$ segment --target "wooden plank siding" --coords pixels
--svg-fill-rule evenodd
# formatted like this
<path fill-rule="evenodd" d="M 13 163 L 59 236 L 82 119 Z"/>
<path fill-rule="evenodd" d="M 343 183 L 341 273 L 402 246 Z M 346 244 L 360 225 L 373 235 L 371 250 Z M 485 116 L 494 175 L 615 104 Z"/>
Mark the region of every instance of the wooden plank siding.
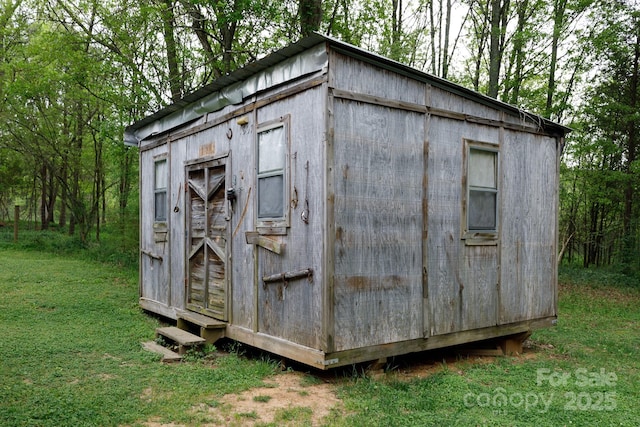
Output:
<path fill-rule="evenodd" d="M 384 107 L 339 99 L 334 102 L 335 113 L 335 234 L 334 238 L 335 270 L 334 275 L 335 297 L 335 340 L 336 350 L 386 343 L 422 337 L 422 199 L 424 122 L 423 115 Z"/>
<path fill-rule="evenodd" d="M 422 338 L 424 333 L 422 247 L 425 168 L 424 162 L 426 95 L 425 84 L 336 52 L 331 54 L 334 127 L 332 183 L 334 190 L 333 219 L 329 219 L 334 230 L 327 243 L 332 246 L 333 258 L 335 351 Z"/>
<path fill-rule="evenodd" d="M 164 159 L 170 164 L 168 146 L 163 146 L 147 151 L 145 156 L 141 157 L 140 171 L 150 171 L 150 179 L 140 179 L 140 211 L 151 213 L 140 217 L 140 227 L 147 232 L 141 234 L 140 238 L 141 258 L 141 269 L 145 274 L 141 275 L 140 286 L 140 296 L 146 299 L 149 303 L 167 307 L 171 306 L 171 292 L 169 279 L 170 269 L 170 258 L 172 251 L 171 245 L 172 241 L 169 231 L 169 221 L 156 223 L 154 216 L 155 209 L 154 188 L 154 180 L 155 162 Z M 171 171 L 168 167 L 168 182 L 170 182 Z"/>
<path fill-rule="evenodd" d="M 503 208 L 501 258 L 502 258 L 500 288 L 500 324 L 556 315 L 555 298 L 557 274 L 555 256 L 556 252 L 557 226 L 556 222 L 558 201 L 557 196 L 558 178 L 556 172 L 556 140 L 547 137 L 511 132 L 506 132 L 503 150 Z"/>
<path fill-rule="evenodd" d="M 289 126 L 289 200 L 285 201 L 289 210 L 290 222 L 285 235 L 269 236 L 281 243 L 284 248 L 280 255 L 256 245 L 258 260 L 257 268 L 259 312 L 258 331 L 267 335 L 284 339 L 316 349 L 321 349 L 322 327 L 322 306 L 324 273 L 322 267 L 324 246 L 322 241 L 324 205 L 321 201 L 324 193 L 323 164 L 323 142 L 325 135 L 326 86 L 316 86 L 306 91 L 264 106 L 257 110 L 256 124 L 266 123 L 284 116 L 290 115 Z M 313 275 L 285 282 L 264 283 L 262 277 L 305 269 L 313 269 Z"/>
<path fill-rule="evenodd" d="M 429 304 L 431 308 L 430 335 L 436 335 L 492 326 L 497 323 L 497 292 L 499 263 L 497 246 L 469 246 L 461 239 L 464 184 L 464 173 L 463 152 L 466 138 L 499 145 L 499 129 L 440 117 L 431 117 L 429 132 L 429 182 L 427 256 Z"/>

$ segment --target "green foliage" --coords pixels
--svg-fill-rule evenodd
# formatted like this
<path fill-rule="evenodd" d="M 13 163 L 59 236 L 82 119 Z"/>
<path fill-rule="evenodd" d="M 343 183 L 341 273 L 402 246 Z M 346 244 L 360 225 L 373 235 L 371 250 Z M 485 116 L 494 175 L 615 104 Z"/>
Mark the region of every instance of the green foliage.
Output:
<path fill-rule="evenodd" d="M 138 250 L 137 223 L 128 226 L 124 235 L 120 226 L 109 225 L 103 229 L 101 241 L 90 240 L 83 242 L 76 236 L 69 235 L 64 229 L 34 230 L 33 225 L 29 226 L 25 223 L 20 223 L 17 242 L 14 242 L 14 235 L 13 224 L 0 228 L 0 250 L 7 249 L 58 254 L 88 261 L 94 261 L 126 268 L 136 270 L 138 266 Z"/>
<path fill-rule="evenodd" d="M 600 64 L 585 89 L 585 100 L 574 123 L 575 135 L 570 137 L 565 152 L 565 163 L 561 171 L 561 239 L 566 245 L 565 260 L 572 265 L 576 256 L 582 257 L 583 266 L 619 265 L 630 276 L 640 273 L 640 223 L 640 207 L 635 196 L 640 189 L 640 175 L 637 170 L 640 128 L 638 70 L 640 41 L 637 37 L 640 21 L 637 9 L 620 1 L 602 6 L 588 39 L 583 39 L 584 50 Z"/>

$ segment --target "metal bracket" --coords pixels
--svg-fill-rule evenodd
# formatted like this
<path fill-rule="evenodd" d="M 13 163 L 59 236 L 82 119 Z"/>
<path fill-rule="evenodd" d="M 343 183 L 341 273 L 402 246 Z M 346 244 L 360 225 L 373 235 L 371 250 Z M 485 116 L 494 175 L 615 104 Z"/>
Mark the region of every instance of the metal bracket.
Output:
<path fill-rule="evenodd" d="M 269 283 L 279 282 L 283 282 L 285 287 L 288 287 L 288 281 L 307 277 L 309 283 L 313 283 L 313 270 L 314 269 L 310 268 L 289 272 L 280 273 L 272 275 L 267 276 L 263 276 L 263 286 L 266 290 L 266 285 Z"/>

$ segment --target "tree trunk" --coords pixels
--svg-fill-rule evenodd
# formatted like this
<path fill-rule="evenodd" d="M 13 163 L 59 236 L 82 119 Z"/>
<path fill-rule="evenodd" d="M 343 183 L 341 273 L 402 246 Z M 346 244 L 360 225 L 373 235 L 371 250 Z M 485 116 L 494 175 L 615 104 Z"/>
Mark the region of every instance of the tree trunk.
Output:
<path fill-rule="evenodd" d="M 430 0 L 429 5 L 430 32 L 429 30 L 431 45 L 431 74 L 437 75 L 438 70 L 437 59 L 437 53 L 436 34 L 438 31 L 439 26 L 435 19 L 434 12 L 434 2 Z"/>
<path fill-rule="evenodd" d="M 174 4 L 173 0 L 163 0 L 160 6 L 160 10 L 163 26 L 163 34 L 166 47 L 167 63 L 169 74 L 168 76 L 172 102 L 177 102 L 182 96 L 182 92 L 183 86 L 178 64 L 177 45 L 175 38 L 175 25 Z"/>
<path fill-rule="evenodd" d="M 40 226 L 42 231 L 48 229 L 47 214 L 47 204 L 46 200 L 47 194 L 47 185 L 48 181 L 47 176 L 48 174 L 46 165 L 42 165 L 40 169 L 41 180 L 40 209 Z"/>
<path fill-rule="evenodd" d="M 442 57 L 442 70 L 441 77 L 446 79 L 448 77 L 449 57 L 449 45 L 451 25 L 451 0 L 447 0 L 446 7 L 446 12 L 445 29 L 443 50 Z"/>
<path fill-rule="evenodd" d="M 128 205 L 128 200 L 131 192 L 132 182 L 131 176 L 132 162 L 130 153 L 133 151 L 126 148 L 123 148 L 126 150 L 120 161 L 120 168 L 118 200 L 119 212 L 119 220 L 124 223 L 127 205 Z"/>
<path fill-rule="evenodd" d="M 102 156 L 103 146 L 101 139 L 94 134 L 93 136 L 94 146 L 94 162 L 95 168 L 94 179 L 95 183 L 94 185 L 95 191 L 93 197 L 94 201 L 91 212 L 95 212 L 96 233 L 95 231 L 96 242 L 100 240 L 101 225 L 105 222 L 105 210 L 106 210 L 104 182 L 104 172 Z"/>
<path fill-rule="evenodd" d="M 54 214 L 55 206 L 57 191 L 57 187 L 55 183 L 55 178 L 52 171 L 48 175 L 47 195 L 46 199 L 47 207 L 47 219 L 46 217 L 47 226 L 54 222 Z"/>
<path fill-rule="evenodd" d="M 525 28 L 528 13 L 528 0 L 524 0 L 517 4 L 517 13 L 518 17 L 516 33 L 514 34 L 512 60 L 510 63 L 514 65 L 515 69 L 507 75 L 508 86 L 505 90 L 505 99 L 509 99 L 509 102 L 514 105 L 518 105 L 523 72 L 523 68 L 525 56 L 524 48 L 526 39 Z"/>
<path fill-rule="evenodd" d="M 300 26 L 300 32 L 303 37 L 309 35 L 313 32 L 319 30 L 322 20 L 322 0 L 299 0 L 299 6 L 298 11 Z"/>
<path fill-rule="evenodd" d="M 482 64 L 488 37 L 488 26 L 487 21 L 489 14 L 489 5 L 488 1 L 483 4 L 479 2 L 477 7 L 481 8 L 477 13 L 473 13 L 472 16 L 474 31 L 474 35 L 477 41 L 476 51 L 474 61 L 474 68 L 472 80 L 474 91 L 480 91 L 480 77 Z"/>
<path fill-rule="evenodd" d="M 210 41 L 210 37 L 206 30 L 205 24 L 206 20 L 196 4 L 189 2 L 184 2 L 191 17 L 192 21 L 192 28 L 198 39 L 208 61 L 211 63 L 215 60 L 215 55 Z"/>
<path fill-rule="evenodd" d="M 491 0 L 491 14 L 490 37 L 489 77 L 489 86 L 487 94 L 493 98 L 497 98 L 499 89 L 499 81 L 502 58 L 504 50 L 504 43 L 507 18 L 508 18 L 509 0 Z"/>
<path fill-rule="evenodd" d="M 64 191 L 60 191 L 59 217 L 58 224 L 60 228 L 65 228 L 67 221 L 67 199 Z M 65 182 L 67 181 L 68 177 L 67 178 L 68 173 L 67 160 L 63 158 L 63 164 L 59 179 Z M 61 187 L 64 188 L 64 184 L 62 184 Z"/>
<path fill-rule="evenodd" d="M 558 49 L 560 37 L 564 27 L 567 0 L 554 0 L 554 23 L 551 47 L 551 52 L 549 70 L 549 77 L 547 91 L 547 97 L 545 111 L 545 117 L 550 118 L 553 112 L 553 100 L 555 93 L 556 82 L 555 78 L 555 74 L 557 66 Z"/>
<path fill-rule="evenodd" d="M 232 17 L 226 9 L 224 3 L 220 3 L 215 6 L 216 24 L 215 24 L 219 37 L 216 37 L 220 46 L 222 53 L 222 66 L 217 68 L 214 72 L 215 79 L 232 72 L 233 52 L 233 44 L 235 39 L 238 22 L 235 16 L 239 16 L 243 12 L 240 8 L 243 6 L 236 0 L 233 3 Z"/>

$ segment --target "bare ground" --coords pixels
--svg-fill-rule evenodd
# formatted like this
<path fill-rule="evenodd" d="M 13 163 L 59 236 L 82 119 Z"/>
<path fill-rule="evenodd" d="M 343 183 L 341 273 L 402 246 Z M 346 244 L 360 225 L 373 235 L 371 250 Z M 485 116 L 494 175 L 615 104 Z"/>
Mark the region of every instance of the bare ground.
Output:
<path fill-rule="evenodd" d="M 263 387 L 254 388 L 239 394 L 227 394 L 213 403 L 201 403 L 194 406 L 191 410 L 201 421 L 201 426 L 254 426 L 275 423 L 271 425 L 299 425 L 301 419 L 305 421 L 305 425 L 320 426 L 324 418 L 329 415 L 333 408 L 338 408 L 342 405 L 335 392 L 337 385 L 297 372 L 284 372 L 268 379 Z M 143 424 L 149 427 L 183 427 L 177 424 L 163 424 L 153 420 L 149 420 Z"/>
<path fill-rule="evenodd" d="M 200 403 L 190 408 L 201 422 L 197 425 L 206 427 L 229 426 L 254 426 L 275 425 L 279 426 L 304 425 L 319 426 L 323 424 L 323 420 L 334 411 L 343 412 L 342 402 L 336 395 L 337 386 L 347 379 L 320 373 L 315 375 L 292 371 L 287 371 L 269 378 L 262 387 L 251 389 L 239 394 L 230 394 L 209 403 Z M 387 367 L 389 372 L 367 373 L 382 381 L 393 380 L 408 381 L 418 378 L 425 378 L 446 368 L 455 372 L 460 370 L 462 365 L 471 363 L 480 364 L 495 362 L 495 357 L 487 356 L 462 356 L 449 352 L 442 355 L 432 354 L 425 358 L 419 356 L 410 356 L 391 361 Z M 517 360 L 524 361 L 536 358 L 542 347 L 536 343 L 529 341 L 525 343 L 523 354 L 512 357 Z M 177 424 L 164 424 L 152 419 L 142 424 L 148 427 L 188 427 Z"/>

